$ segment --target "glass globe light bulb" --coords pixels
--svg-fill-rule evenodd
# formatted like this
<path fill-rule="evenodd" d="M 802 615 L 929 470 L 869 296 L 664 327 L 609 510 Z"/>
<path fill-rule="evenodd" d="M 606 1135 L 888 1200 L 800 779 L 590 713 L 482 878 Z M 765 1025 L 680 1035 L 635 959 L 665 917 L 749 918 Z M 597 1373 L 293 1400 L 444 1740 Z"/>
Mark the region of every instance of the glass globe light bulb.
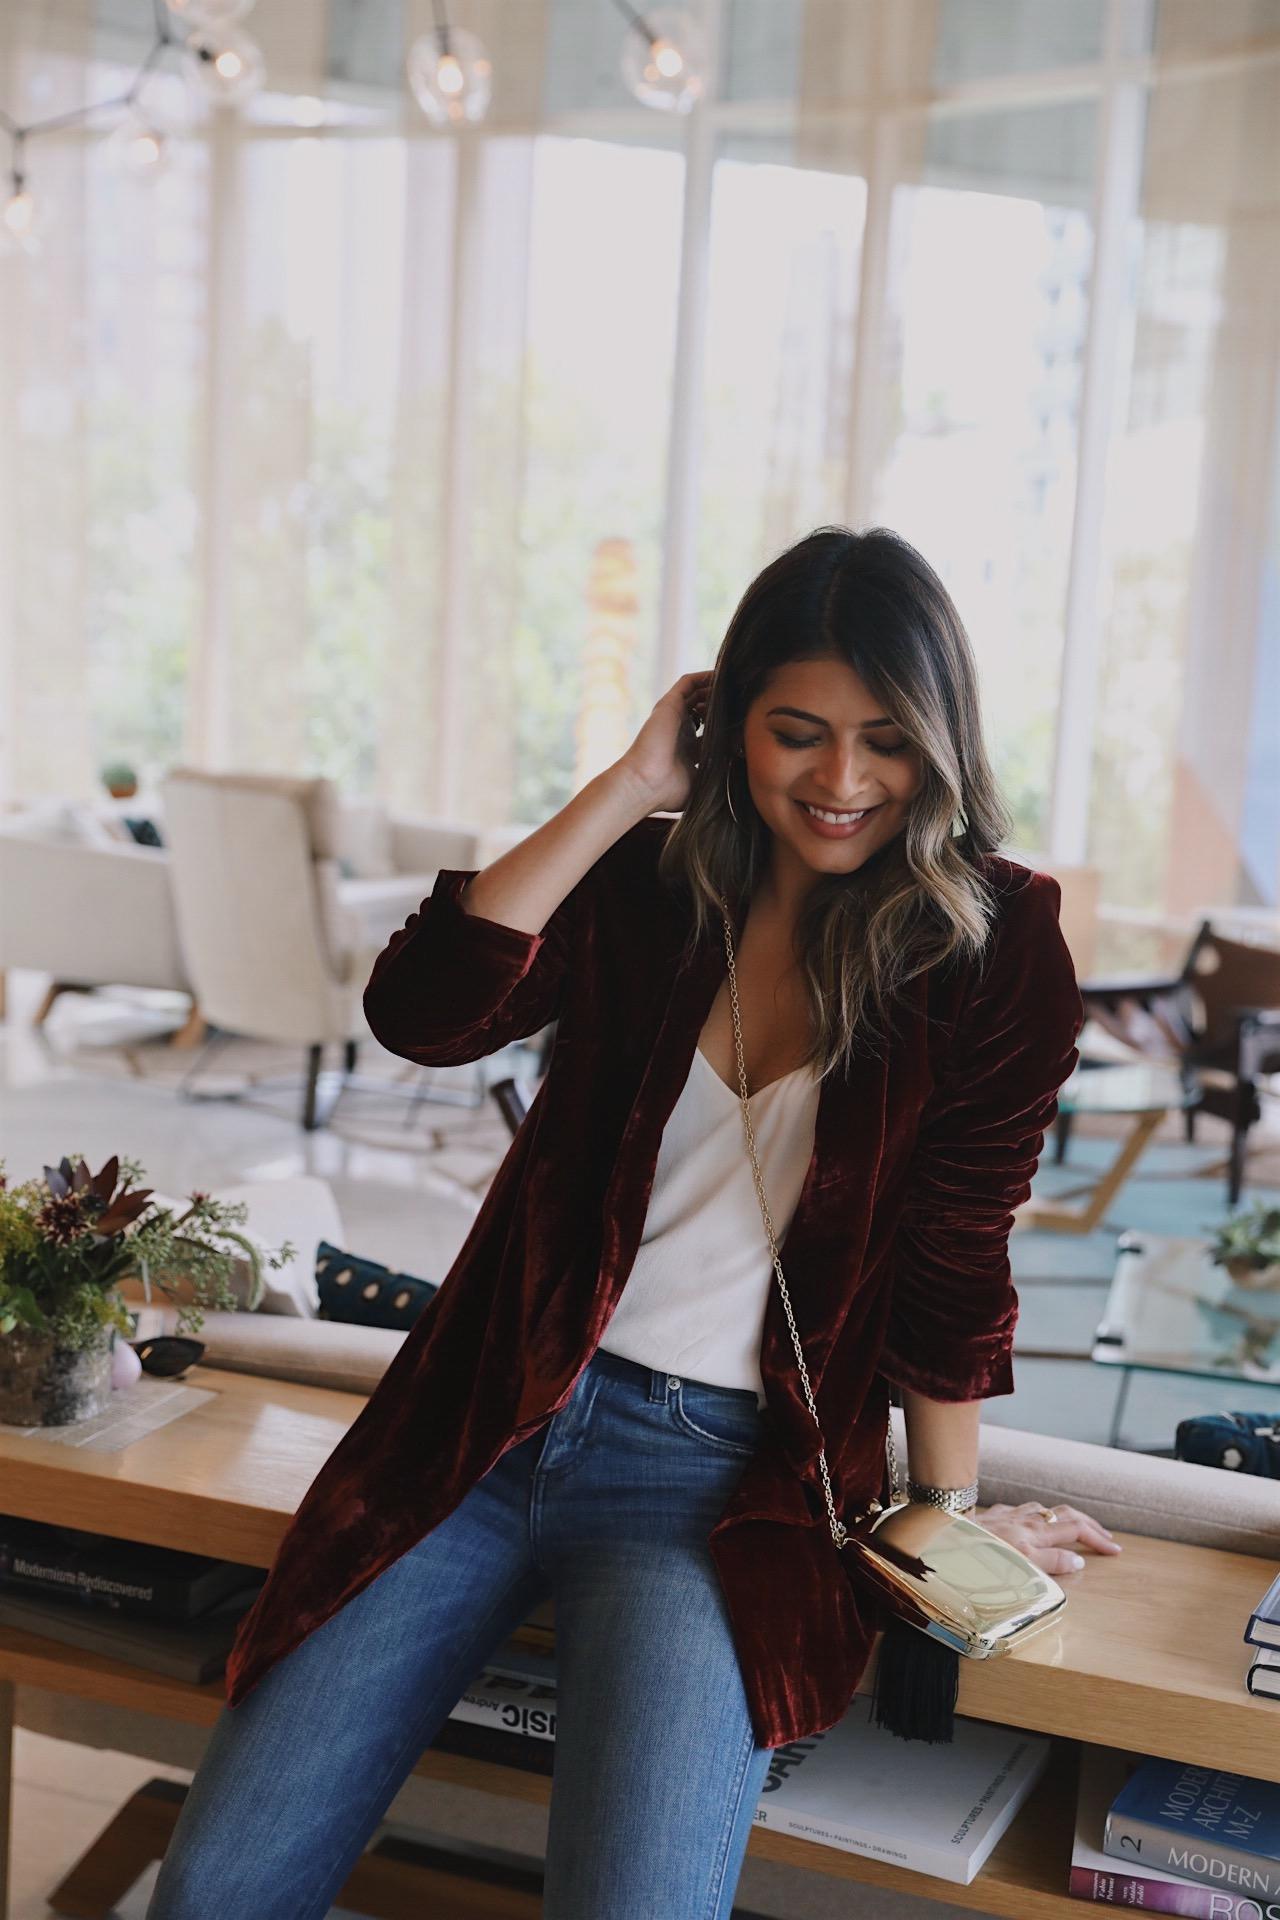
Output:
<path fill-rule="evenodd" d="M 192 61 L 198 83 L 208 97 L 218 106 L 240 106 L 259 90 L 265 77 L 265 62 L 260 48 L 248 35 L 235 29 L 224 30 L 199 28 L 186 43 L 185 50 Z"/>
<path fill-rule="evenodd" d="M 21 180 L 15 180 L 12 191 L 0 211 L 0 252 L 35 254 L 40 250 L 42 229 L 45 223 L 46 210 Z"/>
<path fill-rule="evenodd" d="M 131 109 L 107 137 L 106 148 L 109 161 L 121 171 L 135 176 L 156 175 L 165 170 L 169 157 L 168 143 L 164 135 L 135 110 Z"/>
<path fill-rule="evenodd" d="M 670 6 L 647 10 L 643 16 L 644 25 L 629 25 L 621 49 L 621 71 L 628 88 L 641 103 L 667 111 L 688 112 L 702 95 L 706 53 L 705 41 L 699 21 L 682 9 Z"/>
<path fill-rule="evenodd" d="M 452 27 L 424 34 L 411 45 L 406 61 L 406 74 L 415 98 L 425 115 L 438 127 L 483 120 L 491 99 L 492 66 L 482 41 L 468 30 Z"/>
<path fill-rule="evenodd" d="M 185 136 L 207 117 L 210 107 L 209 99 L 194 83 L 190 60 L 181 60 L 164 68 L 154 68 L 138 81 L 135 89 L 132 111 L 153 133 L 162 136 Z"/>

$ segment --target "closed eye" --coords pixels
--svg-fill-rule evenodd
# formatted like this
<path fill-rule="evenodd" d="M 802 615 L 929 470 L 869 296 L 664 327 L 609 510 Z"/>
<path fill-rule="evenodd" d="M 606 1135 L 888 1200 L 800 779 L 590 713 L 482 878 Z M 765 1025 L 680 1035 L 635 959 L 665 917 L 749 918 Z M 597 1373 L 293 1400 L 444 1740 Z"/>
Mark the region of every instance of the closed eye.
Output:
<path fill-rule="evenodd" d="M 798 750 L 812 748 L 822 743 L 819 736 L 800 738 L 790 736 L 774 730 L 774 738 L 786 747 Z M 876 753 L 887 757 L 901 754 L 907 750 L 910 743 L 906 740 L 893 745 L 882 744 L 873 740 L 868 743 Z"/>

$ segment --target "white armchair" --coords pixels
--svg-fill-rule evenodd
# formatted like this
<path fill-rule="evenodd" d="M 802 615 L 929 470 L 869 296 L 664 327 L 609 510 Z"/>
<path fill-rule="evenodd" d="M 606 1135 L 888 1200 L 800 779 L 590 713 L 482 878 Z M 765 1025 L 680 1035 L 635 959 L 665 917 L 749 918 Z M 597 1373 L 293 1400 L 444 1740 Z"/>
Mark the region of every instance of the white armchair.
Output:
<path fill-rule="evenodd" d="M 363 990 L 377 954 L 431 889 L 439 867 L 472 865 L 476 836 L 457 824 L 385 819 L 386 837 L 372 857 L 366 845 L 364 875 L 343 875 L 341 846 L 352 843 L 353 813 L 345 822 L 336 789 L 329 780 L 177 768 L 162 783 L 172 892 L 181 946 L 204 1019 L 222 1031 L 307 1049 L 302 1118 L 308 1131 L 323 1123 L 316 1097 L 325 1046 L 342 1043 L 346 1076 L 354 1071 L 358 1042 L 371 1037 L 362 1006 Z"/>

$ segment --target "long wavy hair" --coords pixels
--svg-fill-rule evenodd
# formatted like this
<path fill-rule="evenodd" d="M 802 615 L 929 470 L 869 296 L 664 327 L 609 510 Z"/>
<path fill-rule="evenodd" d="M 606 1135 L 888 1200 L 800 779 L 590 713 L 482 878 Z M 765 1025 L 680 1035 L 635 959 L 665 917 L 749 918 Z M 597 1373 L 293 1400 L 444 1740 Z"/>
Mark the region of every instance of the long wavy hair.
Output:
<path fill-rule="evenodd" d="M 916 974 L 963 959 L 982 960 L 996 909 L 978 861 L 1011 834 L 1013 819 L 999 793 L 984 746 L 975 658 L 960 616 L 940 579 L 915 548 L 890 529 L 822 526 L 780 554 L 747 587 L 729 623 L 718 654 L 688 798 L 660 853 L 662 879 L 692 900 L 690 946 L 710 936 L 723 940 L 722 894 L 739 913 L 768 865 L 771 834 L 751 801 L 739 749 L 746 714 L 777 668 L 794 661 L 833 656 L 853 668 L 918 754 L 922 780 L 902 830 L 850 874 L 824 875 L 811 888 L 797 922 L 796 948 L 810 997 L 816 1034 L 807 1059 L 824 1076 L 864 1050 L 879 1051 L 898 996 Z M 732 782 L 734 823 L 725 783 Z"/>

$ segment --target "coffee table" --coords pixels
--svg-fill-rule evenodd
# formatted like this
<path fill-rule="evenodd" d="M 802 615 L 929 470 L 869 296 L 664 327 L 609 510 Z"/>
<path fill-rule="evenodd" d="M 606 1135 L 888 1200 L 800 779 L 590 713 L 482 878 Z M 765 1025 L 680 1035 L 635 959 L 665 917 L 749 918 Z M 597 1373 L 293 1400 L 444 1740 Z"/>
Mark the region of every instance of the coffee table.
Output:
<path fill-rule="evenodd" d="M 1058 1093 L 1060 1113 L 1133 1116 L 1134 1123 L 1117 1154 L 1098 1181 L 1066 1194 L 1044 1199 L 1028 1199 L 1016 1212 L 1016 1225 L 1066 1233 L 1088 1233 L 1101 1224 L 1113 1199 L 1167 1113 L 1197 1107 L 1203 1092 L 1193 1069 L 1178 1064 L 1155 1061 L 1077 1067 Z"/>
<path fill-rule="evenodd" d="M 1280 1388 L 1280 1291 L 1240 1289 L 1223 1267 L 1211 1263 L 1206 1241 L 1127 1230 L 1118 1237 L 1116 1262 L 1106 1307 L 1094 1339 L 1091 1360 L 1121 1369 L 1121 1382 L 1113 1412 L 1109 1445 L 1118 1445 L 1130 1383 L 1134 1372 L 1164 1373 Z"/>

